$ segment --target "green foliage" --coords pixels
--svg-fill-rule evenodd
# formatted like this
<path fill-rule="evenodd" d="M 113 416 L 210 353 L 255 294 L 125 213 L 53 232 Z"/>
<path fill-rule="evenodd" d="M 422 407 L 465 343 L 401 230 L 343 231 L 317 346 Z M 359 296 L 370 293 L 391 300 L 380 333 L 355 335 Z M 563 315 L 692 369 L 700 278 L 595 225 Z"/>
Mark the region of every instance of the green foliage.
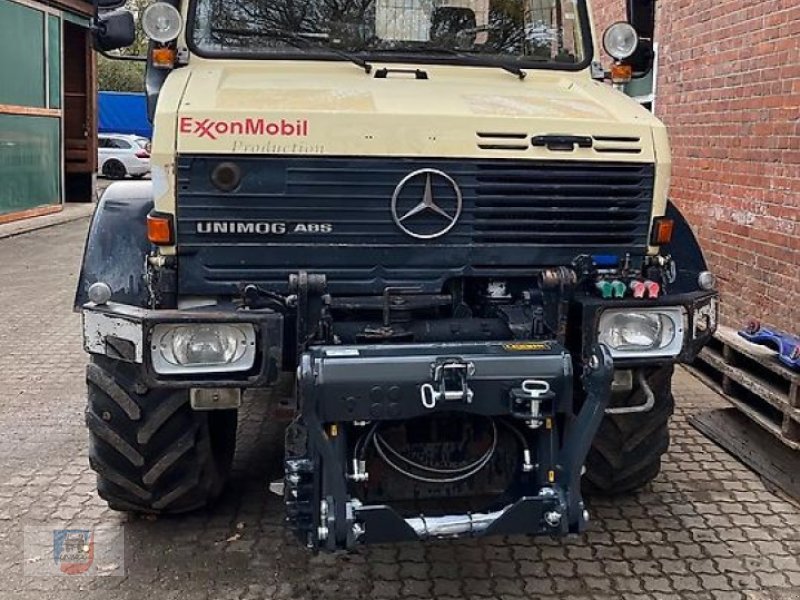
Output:
<path fill-rule="evenodd" d="M 144 92 L 144 77 L 145 63 L 128 60 L 116 60 L 108 58 L 102 55 L 98 55 L 98 81 L 99 89 L 103 91 L 136 92 Z M 131 46 L 109 53 L 113 56 L 128 57 L 138 56 L 145 57 L 148 50 L 148 40 L 144 34 L 141 25 L 141 19 L 143 11 L 153 0 L 128 0 L 125 8 L 131 11 L 134 16 L 136 27 L 136 37 L 134 42 Z"/>
<path fill-rule="evenodd" d="M 155 0 L 128 0 L 126 4 L 126 8 L 131 11 L 134 16 L 136 29 L 136 37 L 134 43 L 129 47 L 123 50 L 124 54 L 131 56 L 142 56 L 146 55 L 148 48 L 148 40 L 143 31 L 141 25 L 141 21 L 144 9 Z"/>
<path fill-rule="evenodd" d="M 99 54 L 98 59 L 98 84 L 99 90 L 106 91 L 133 92 L 140 92 L 144 91 L 144 70 L 145 64 L 142 62 L 109 59 Z"/>

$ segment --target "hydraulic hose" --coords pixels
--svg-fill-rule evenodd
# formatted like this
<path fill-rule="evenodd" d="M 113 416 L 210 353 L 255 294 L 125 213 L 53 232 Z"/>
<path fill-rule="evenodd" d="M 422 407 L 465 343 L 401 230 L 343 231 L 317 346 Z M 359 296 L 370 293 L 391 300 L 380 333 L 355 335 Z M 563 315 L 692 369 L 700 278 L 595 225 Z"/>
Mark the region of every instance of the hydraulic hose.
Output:
<path fill-rule="evenodd" d="M 453 483 L 465 480 L 474 475 L 484 468 L 493 457 L 498 443 L 498 433 L 495 420 L 490 418 L 492 429 L 492 443 L 489 449 L 478 459 L 472 463 L 456 469 L 438 469 L 415 462 L 402 455 L 389 445 L 378 432 L 372 438 L 373 446 L 378 454 L 388 466 L 402 475 L 414 480 L 426 483 Z M 414 469 L 427 473 L 438 475 L 453 475 L 445 477 L 429 477 L 409 471 L 394 461 L 399 459 Z M 389 458 L 391 453 L 395 458 Z"/>

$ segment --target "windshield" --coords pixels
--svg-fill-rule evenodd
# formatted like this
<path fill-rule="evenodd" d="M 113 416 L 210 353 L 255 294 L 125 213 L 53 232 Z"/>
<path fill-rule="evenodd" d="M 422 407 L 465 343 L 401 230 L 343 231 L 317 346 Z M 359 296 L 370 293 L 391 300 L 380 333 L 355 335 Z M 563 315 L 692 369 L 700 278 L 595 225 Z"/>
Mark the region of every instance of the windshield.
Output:
<path fill-rule="evenodd" d="M 358 54 L 368 58 L 402 59 L 404 55 L 457 62 L 463 57 L 484 57 L 491 60 L 528 66 L 550 65 L 563 67 L 584 64 L 590 51 L 584 0 L 194 0 L 191 37 L 195 51 L 203 55 L 244 55 L 268 57 L 299 53 L 319 56 L 329 49 Z"/>

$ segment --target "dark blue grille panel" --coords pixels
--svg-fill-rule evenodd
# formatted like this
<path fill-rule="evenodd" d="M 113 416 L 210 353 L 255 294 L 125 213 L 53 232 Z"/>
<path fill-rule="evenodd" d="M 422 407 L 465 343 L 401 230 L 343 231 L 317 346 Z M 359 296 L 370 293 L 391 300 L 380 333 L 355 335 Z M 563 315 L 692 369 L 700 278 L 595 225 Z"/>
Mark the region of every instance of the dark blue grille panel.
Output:
<path fill-rule="evenodd" d="M 301 269 L 327 274 L 334 293 L 377 293 L 386 285 L 418 285 L 437 291 L 448 277 L 471 275 L 511 276 L 529 274 L 532 267 L 567 264 L 578 254 L 640 252 L 646 249 L 654 181 L 654 166 L 645 164 L 468 160 L 195 156 L 179 158 L 177 218 L 180 259 L 179 282 L 182 293 L 224 293 L 243 280 L 281 288 L 290 273 Z M 463 213 L 450 232 L 431 241 L 411 238 L 392 221 L 391 196 L 402 178 L 418 169 L 438 169 L 456 180 L 463 197 Z M 240 165 L 244 177 L 237 191 L 225 194 L 212 186 L 209 175 L 215 165 L 229 159 Z M 442 218 L 426 210 L 410 221 L 416 231 L 434 231 L 442 227 Z M 432 195 L 445 206 L 455 197 L 445 179 L 433 178 Z M 424 178 L 416 178 L 403 192 L 412 199 L 424 196 Z M 271 233 L 278 222 L 286 226 L 287 233 Z M 320 223 L 332 227 L 330 232 L 318 231 Z"/>

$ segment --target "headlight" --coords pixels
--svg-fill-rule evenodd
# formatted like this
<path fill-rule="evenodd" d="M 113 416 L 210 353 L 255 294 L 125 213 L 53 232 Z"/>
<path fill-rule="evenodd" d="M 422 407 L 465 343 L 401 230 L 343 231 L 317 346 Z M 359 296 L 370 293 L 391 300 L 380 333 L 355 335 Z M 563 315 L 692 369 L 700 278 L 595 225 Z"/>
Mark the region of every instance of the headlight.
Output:
<path fill-rule="evenodd" d="M 678 356 L 683 346 L 685 312 L 680 306 L 648 309 L 617 309 L 604 311 L 600 317 L 598 329 L 598 341 L 608 346 L 613 358 L 654 357 Z"/>
<path fill-rule="evenodd" d="M 147 7 L 142 16 L 142 28 L 146 36 L 154 41 L 161 43 L 165 43 L 173 40 L 178 37 L 183 25 L 181 16 L 178 10 L 173 6 L 164 2 L 157 2 Z"/>
<path fill-rule="evenodd" d="M 245 371 L 254 365 L 256 347 L 254 327 L 250 324 L 236 324 L 208 323 L 206 324 L 158 324 L 153 329 L 151 346 L 154 371 L 163 374 L 182 374 Z"/>
<path fill-rule="evenodd" d="M 628 22 L 619 22 L 611 25 L 605 32 L 603 38 L 603 44 L 606 51 L 610 56 L 617 60 L 623 60 L 631 56 L 636 51 L 639 41 L 638 35 L 633 27 Z"/>

